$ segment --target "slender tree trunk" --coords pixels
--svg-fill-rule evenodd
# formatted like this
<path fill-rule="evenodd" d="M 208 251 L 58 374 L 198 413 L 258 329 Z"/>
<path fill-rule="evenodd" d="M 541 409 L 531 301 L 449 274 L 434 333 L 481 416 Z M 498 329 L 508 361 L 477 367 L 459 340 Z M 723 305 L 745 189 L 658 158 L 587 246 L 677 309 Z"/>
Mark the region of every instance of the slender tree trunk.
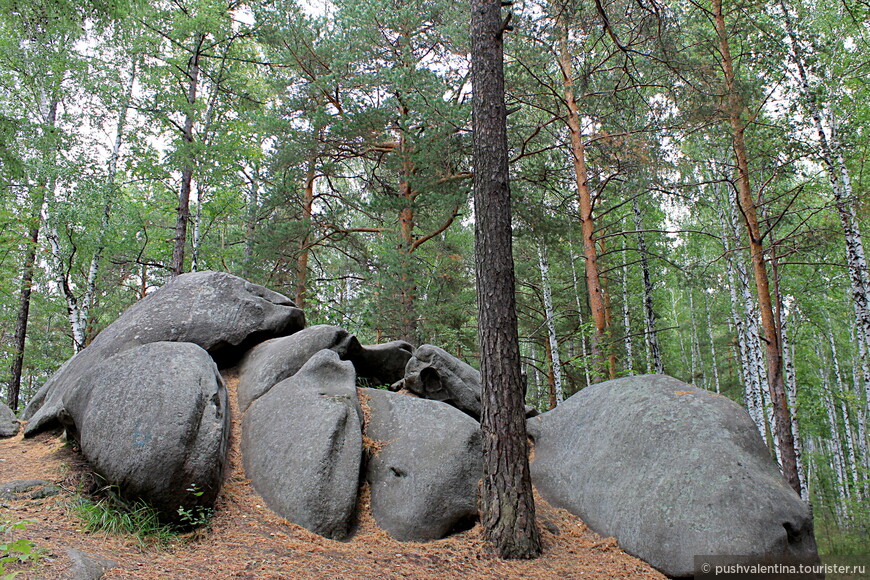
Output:
<path fill-rule="evenodd" d="M 190 199 L 195 162 L 193 149 L 194 137 L 193 131 L 195 114 L 194 108 L 197 100 L 197 95 L 200 72 L 200 60 L 202 47 L 205 39 L 205 35 L 199 35 L 188 65 L 187 75 L 188 79 L 187 106 L 182 133 L 183 149 L 179 201 L 173 246 L 172 262 L 170 266 L 173 277 L 181 274 L 184 270 L 184 259 L 188 225 L 190 218 Z"/>
<path fill-rule="evenodd" d="M 130 74 L 126 87 L 124 99 L 120 107 L 112 150 L 108 162 L 106 180 L 104 187 L 103 207 L 100 230 L 97 236 L 96 246 L 89 265 L 84 297 L 81 302 L 80 312 L 81 322 L 85 329 L 85 342 L 82 346 L 90 342 L 90 313 L 96 303 L 97 280 L 102 262 L 102 258 L 106 245 L 106 235 L 109 229 L 112 209 L 117 191 L 116 181 L 121 148 L 123 143 L 128 113 L 132 99 L 138 64 L 135 60 L 131 66 Z"/>
<path fill-rule="evenodd" d="M 243 169 L 242 172 L 247 177 L 249 184 L 246 200 L 245 241 L 243 261 L 245 266 L 245 272 L 249 277 L 252 273 L 251 269 L 253 258 L 254 239 L 257 225 L 260 191 L 260 170 L 259 163 L 255 162 L 252 166 L 250 176 Z"/>
<path fill-rule="evenodd" d="M 856 316 L 856 326 L 860 328 L 858 344 L 862 365 L 865 401 L 870 402 L 870 338 L 870 277 L 859 224 L 856 214 L 850 176 L 842 156 L 842 152 L 837 139 L 836 121 L 832 114 L 830 126 L 831 138 L 829 143 L 824 126 L 821 107 L 810 85 L 804 62 L 804 56 L 785 0 L 780 0 L 788 37 L 792 48 L 792 57 L 797 69 L 802 93 L 816 130 L 821 151 L 821 157 L 826 169 L 843 230 L 846 246 L 846 260 L 849 271 L 853 305 Z M 867 466 L 870 471 L 870 461 Z"/>
<path fill-rule="evenodd" d="M 529 558 L 537 556 L 541 550 L 528 463 L 528 444 L 525 429 L 525 415 L 519 355 L 516 311 L 506 127 L 506 109 L 504 99 L 503 44 L 503 24 L 500 12 L 501 3 L 493 0 L 471 0 L 472 86 L 474 161 L 475 237 L 482 395 L 483 479 L 480 492 L 481 518 L 485 540 L 492 545 L 497 555 L 504 558 Z"/>
<path fill-rule="evenodd" d="M 593 380 L 600 380 L 608 374 L 605 350 L 606 334 L 606 307 L 604 293 L 599 273 L 598 258 L 594 236 L 593 201 L 589 187 L 585 156 L 585 144 L 583 140 L 579 111 L 575 97 L 575 87 L 571 57 L 568 47 L 568 31 L 564 25 L 559 24 L 560 29 L 559 46 L 559 65 L 562 73 L 567 109 L 567 123 L 570 136 L 576 186 L 578 190 L 578 203 L 580 216 L 589 304 L 595 328 L 591 343 L 592 359 L 591 365 Z"/>
<path fill-rule="evenodd" d="M 643 215 L 638 201 L 636 197 L 632 202 L 635 228 L 638 232 L 638 250 L 640 257 L 643 278 L 644 298 L 644 316 L 646 329 L 645 336 L 645 343 L 647 354 L 647 372 L 653 372 L 660 374 L 664 372 L 660 350 L 657 339 L 656 320 L 653 297 L 653 286 L 650 271 L 645 237 L 643 233 Z"/>
<path fill-rule="evenodd" d="M 728 117 L 732 132 L 732 142 L 738 170 L 738 204 L 741 210 L 747 230 L 758 301 L 765 335 L 768 382 L 774 417 L 774 430 L 781 456 L 783 473 L 790 486 L 799 494 L 800 488 L 790 415 L 785 396 L 781 346 L 777 334 L 764 252 L 762 235 L 758 224 L 757 211 L 750 186 L 748 157 L 744 137 L 744 127 L 741 117 L 744 107 L 735 86 L 735 78 L 721 0 L 713 0 L 714 21 L 718 37 L 727 98 Z"/>
<path fill-rule="evenodd" d="M 578 332 L 580 336 L 582 353 L 582 359 L 585 382 L 585 386 L 590 386 L 591 381 L 589 365 L 586 359 L 588 351 L 587 346 L 583 315 L 583 309 L 579 283 L 575 265 L 575 257 L 573 247 L 573 243 L 569 243 L 569 258 L 571 262 L 573 288 L 576 302 L 578 321 Z"/>
<path fill-rule="evenodd" d="M 34 274 L 41 221 L 42 209 L 45 202 L 48 188 L 53 179 L 46 177 L 44 182 L 35 186 L 35 190 L 30 192 L 30 199 L 28 235 L 22 262 L 19 300 L 13 342 L 13 359 L 7 393 L 8 406 L 14 411 L 18 409 L 22 376 Z M 59 101 L 53 99 L 45 108 L 45 126 L 53 129 L 56 125 Z"/>
<path fill-rule="evenodd" d="M 626 354 L 625 362 L 627 371 L 630 376 L 635 374 L 634 366 L 633 344 L 631 328 L 630 311 L 629 305 L 627 251 L 625 238 L 623 238 L 622 247 L 623 252 L 622 279 L 622 307 L 623 313 L 624 341 L 624 346 Z"/>
<path fill-rule="evenodd" d="M 710 345 L 710 351 L 712 362 L 712 368 L 714 387 L 716 394 L 720 393 L 720 377 L 717 358 L 711 315 L 709 305 L 709 300 L 706 294 L 704 301 L 708 338 Z"/>
<path fill-rule="evenodd" d="M 40 213 L 45 193 L 43 189 L 39 187 L 41 191 L 32 199 L 29 231 L 22 266 L 18 309 L 17 313 L 13 343 L 14 351 L 10 382 L 8 388 L 8 406 L 15 412 L 18 408 L 21 382 L 31 299 L 37 249 L 40 227 Z"/>
<path fill-rule="evenodd" d="M 546 245 L 539 239 L 538 244 L 539 265 L 542 281 L 543 295 L 545 311 L 545 321 L 548 332 L 548 339 L 547 339 L 551 369 L 553 396 L 554 406 L 562 403 L 564 399 L 562 380 L 561 365 L 552 299 L 552 292 L 549 271 L 549 262 Z"/>
<path fill-rule="evenodd" d="M 798 475 L 801 483 L 801 497 L 812 509 L 803 449 L 800 427 L 797 414 L 797 383 L 794 363 L 793 348 L 788 339 L 788 325 L 783 321 L 781 333 L 786 384 L 789 407 L 792 419 L 792 429 L 794 436 Z"/>
<path fill-rule="evenodd" d="M 758 372 L 757 357 L 753 355 L 761 351 L 757 336 L 757 329 L 751 297 L 748 288 L 747 276 L 742 262 L 733 258 L 730 240 L 739 234 L 733 213 L 733 205 L 725 199 L 726 208 L 720 215 L 728 215 L 731 227 L 726 227 L 725 220 L 722 216 L 722 239 L 729 280 L 729 290 L 732 308 L 732 316 L 737 335 L 737 344 L 740 361 L 741 379 L 744 385 L 744 400 L 748 411 L 762 437 L 767 440 L 761 395 L 761 383 L 758 379 L 764 375 Z"/>
<path fill-rule="evenodd" d="M 315 160 L 311 158 L 304 183 L 302 210 L 303 234 L 300 244 L 300 248 L 296 263 L 296 273 L 295 302 L 298 308 L 304 308 L 306 303 L 308 267 L 310 250 L 309 245 L 313 212 L 314 192 L 316 177 L 316 167 Z"/>

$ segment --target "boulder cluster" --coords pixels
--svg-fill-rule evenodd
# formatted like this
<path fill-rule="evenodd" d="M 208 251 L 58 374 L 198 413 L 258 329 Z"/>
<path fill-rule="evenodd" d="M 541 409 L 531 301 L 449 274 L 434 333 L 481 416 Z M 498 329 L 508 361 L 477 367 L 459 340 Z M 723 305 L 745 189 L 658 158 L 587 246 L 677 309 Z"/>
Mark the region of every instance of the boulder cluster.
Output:
<path fill-rule="evenodd" d="M 477 518 L 477 491 L 482 469 L 480 374 L 474 368 L 432 344 L 416 348 L 404 341 L 365 346 L 343 328 L 324 325 L 306 327 L 304 314 L 286 297 L 225 273 L 202 272 L 182 275 L 133 306 L 55 373 L 25 410 L 25 437 L 61 425 L 79 441 L 82 453 L 96 471 L 127 496 L 147 500 L 169 519 L 214 502 L 222 484 L 230 425 L 228 395 L 218 367 L 239 366 L 238 405 L 241 415 L 240 445 L 245 473 L 268 507 L 288 520 L 331 539 L 352 536 L 362 482 L 369 483 L 371 510 L 378 525 L 400 541 L 430 541 L 471 526 Z M 816 555 L 808 506 L 788 487 L 745 410 L 729 400 L 660 374 L 608 381 L 582 390 L 553 410 L 538 416 L 529 409 L 528 429 L 535 446 L 532 481 L 547 500 L 578 515 L 598 533 L 616 538 L 625 549 L 672 576 L 692 576 L 694 556 L 732 554 L 755 556 Z"/>

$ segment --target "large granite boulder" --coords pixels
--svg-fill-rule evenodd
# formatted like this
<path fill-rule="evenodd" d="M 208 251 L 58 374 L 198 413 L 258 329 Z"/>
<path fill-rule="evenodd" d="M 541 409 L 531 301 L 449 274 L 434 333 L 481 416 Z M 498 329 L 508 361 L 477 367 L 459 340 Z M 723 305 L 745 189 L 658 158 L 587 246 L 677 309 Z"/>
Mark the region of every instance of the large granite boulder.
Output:
<path fill-rule="evenodd" d="M 355 367 L 358 376 L 368 378 L 382 385 L 391 385 L 403 379 L 405 374 L 406 365 L 412 357 L 414 349 L 410 343 L 401 340 L 397 340 L 381 344 L 361 346 L 359 350 L 353 353 L 351 359 Z"/>
<path fill-rule="evenodd" d="M 481 417 L 481 381 L 480 372 L 437 346 L 426 344 L 417 348 L 406 366 L 404 381 L 396 386 L 405 388 L 420 397 L 450 404 L 476 419 Z"/>
<path fill-rule="evenodd" d="M 82 380 L 87 381 L 92 369 L 115 354 L 140 345 L 161 341 L 188 342 L 201 346 L 220 364 L 229 364 L 256 343 L 270 338 L 294 333 L 305 326 L 304 314 L 286 297 L 232 275 L 218 272 L 197 272 L 179 276 L 162 288 L 133 305 L 97 336 L 89 346 L 67 361 L 46 383 L 25 410 L 22 418 L 29 419 L 25 434 L 32 435 L 54 424 L 63 410 L 62 403 L 64 392 L 75 387 Z"/>
<path fill-rule="evenodd" d="M 17 435 L 20 429 L 20 424 L 12 410 L 6 405 L 0 402 L 0 438 L 7 438 Z"/>
<path fill-rule="evenodd" d="M 553 410 L 528 420 L 527 425 L 535 444 L 531 468 L 533 483 L 548 501 L 575 514 L 600 535 L 615 537 L 623 548 L 672 577 L 692 576 L 695 555 L 725 555 L 817 557 L 809 508 L 786 483 L 746 410 L 730 400 L 662 375 L 646 375 L 608 381 L 584 389 Z"/>
<path fill-rule="evenodd" d="M 340 327 L 325 325 L 314 325 L 289 336 L 273 339 L 257 345 L 244 357 L 240 366 L 238 393 L 239 408 L 244 412 L 252 402 L 263 395 L 276 384 L 298 372 L 313 355 L 324 349 L 334 350 L 342 359 L 347 359 L 351 354 L 360 351 L 361 346 L 355 337 Z"/>
<path fill-rule="evenodd" d="M 468 527 L 477 517 L 478 482 L 482 476 L 482 442 L 479 424 L 467 415 L 444 403 L 417 398 L 382 390 L 364 389 L 364 400 L 370 410 L 365 434 L 375 442 L 375 448 L 366 468 L 366 476 L 371 488 L 371 508 L 377 524 L 395 538 L 402 541 L 426 541 L 442 538 L 454 530 Z"/>
<path fill-rule="evenodd" d="M 111 357 L 89 370 L 88 379 L 64 393 L 62 419 L 77 435 L 83 455 L 96 471 L 128 497 L 146 500 L 170 520 L 178 518 L 178 508 L 189 510 L 212 504 L 219 490 L 225 461 L 229 423 L 227 394 L 215 363 L 204 349 L 191 343 L 156 342 L 129 349 Z"/>
<path fill-rule="evenodd" d="M 338 354 L 331 350 L 322 350 L 311 357 L 295 375 L 277 384 L 251 404 L 243 418 L 241 448 L 246 474 L 269 508 L 288 520 L 318 534 L 335 539 L 343 539 L 349 533 L 356 504 L 362 454 L 361 413 L 356 393 L 354 368 L 350 362 L 341 361 Z"/>

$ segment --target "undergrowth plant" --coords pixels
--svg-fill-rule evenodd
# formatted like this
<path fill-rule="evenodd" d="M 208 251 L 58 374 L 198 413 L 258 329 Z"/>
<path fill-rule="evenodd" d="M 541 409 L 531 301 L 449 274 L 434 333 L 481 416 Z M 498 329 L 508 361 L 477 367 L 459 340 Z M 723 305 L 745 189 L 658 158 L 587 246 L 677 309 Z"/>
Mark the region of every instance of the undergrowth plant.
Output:
<path fill-rule="evenodd" d="M 130 535 L 135 537 L 140 546 L 166 546 L 180 539 L 186 532 L 207 526 L 212 514 L 212 509 L 202 506 L 187 508 L 180 506 L 177 511 L 178 519 L 173 523 L 168 523 L 161 518 L 158 510 L 143 500 L 130 501 L 124 498 L 115 486 L 105 486 L 95 494 L 81 494 L 71 504 L 71 511 L 83 521 L 86 530 L 90 532 L 120 535 Z M 187 491 L 197 498 L 204 493 L 193 484 Z"/>
<path fill-rule="evenodd" d="M 150 545 L 166 545 L 177 539 L 177 532 L 174 527 L 161 521 L 157 510 L 143 501 L 130 502 L 123 499 L 114 490 L 108 489 L 103 497 L 95 498 L 80 496 L 71 504 L 71 511 L 82 519 L 86 530 L 90 532 L 120 535 L 127 534 L 132 535 L 142 547 Z"/>
<path fill-rule="evenodd" d="M 7 572 L 6 567 L 11 564 L 25 565 L 30 564 L 38 564 L 43 555 L 43 551 L 37 548 L 35 544 L 30 540 L 23 538 L 7 540 L 7 536 L 11 536 L 15 530 L 26 530 L 27 525 L 34 522 L 31 520 L 23 520 L 12 522 L 7 520 L 0 523 L 0 580 L 10 580 L 19 575 L 22 571 Z"/>

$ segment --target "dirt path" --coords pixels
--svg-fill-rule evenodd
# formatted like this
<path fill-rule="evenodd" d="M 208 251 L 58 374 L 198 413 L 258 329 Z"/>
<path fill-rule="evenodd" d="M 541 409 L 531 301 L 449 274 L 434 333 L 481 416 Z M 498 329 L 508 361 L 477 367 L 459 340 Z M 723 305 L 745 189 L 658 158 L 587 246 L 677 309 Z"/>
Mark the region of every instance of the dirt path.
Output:
<path fill-rule="evenodd" d="M 612 539 L 601 539 L 575 517 L 538 499 L 538 514 L 545 550 L 544 556 L 532 561 L 503 561 L 486 556 L 478 527 L 443 540 L 427 543 L 397 542 L 376 527 L 362 493 L 358 531 L 349 542 L 328 540 L 287 522 L 267 509 L 243 474 L 238 446 L 238 414 L 235 404 L 236 378 L 230 375 L 227 381 L 230 392 L 233 425 L 226 482 L 216 504 L 209 528 L 162 548 L 142 548 L 133 537 L 84 533 L 80 520 L 69 512 L 68 505 L 76 496 L 75 483 L 87 469 L 83 461 L 55 432 L 24 440 L 20 436 L 0 441 L 0 482 L 25 479 L 45 479 L 63 487 L 59 495 L 45 499 L 0 500 L 0 521 L 36 520 L 15 537 L 26 537 L 50 555 L 34 570 L 26 573 L 19 578 L 69 579 L 72 562 L 67 552 L 72 548 L 113 561 L 115 566 L 105 573 L 107 579 L 131 578 L 144 579 L 369 579 L 388 580 L 404 578 L 421 579 L 610 579 L 665 578 L 646 564 L 622 552 Z"/>

